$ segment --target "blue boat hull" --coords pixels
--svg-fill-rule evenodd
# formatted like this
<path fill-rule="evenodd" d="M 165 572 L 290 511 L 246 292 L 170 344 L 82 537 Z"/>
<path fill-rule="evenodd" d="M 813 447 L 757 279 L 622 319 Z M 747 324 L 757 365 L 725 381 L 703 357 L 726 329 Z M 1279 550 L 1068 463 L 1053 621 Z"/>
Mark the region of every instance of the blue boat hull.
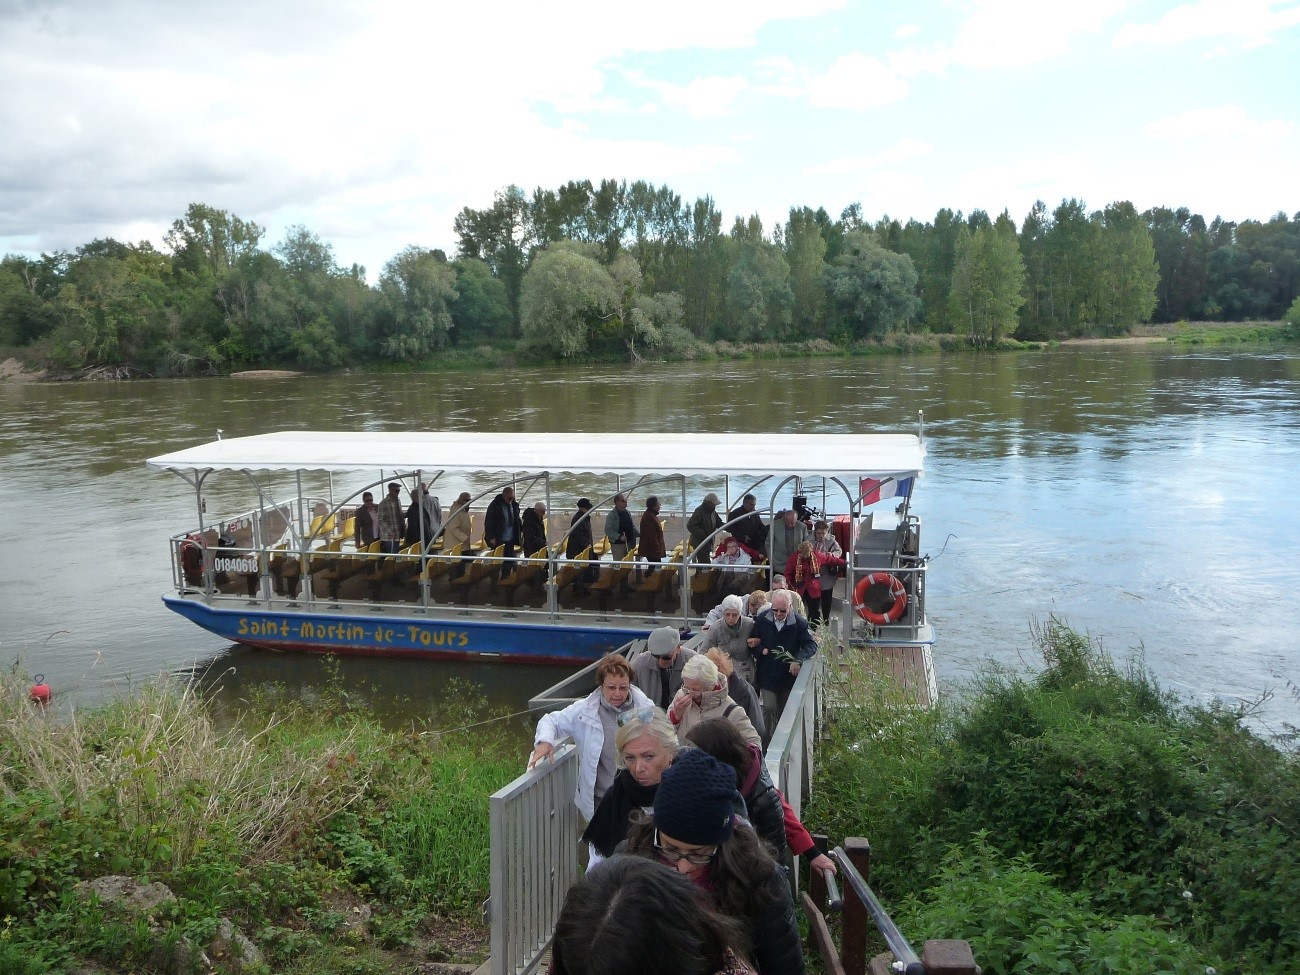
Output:
<path fill-rule="evenodd" d="M 223 639 L 250 646 L 274 650 L 454 660 L 490 659 L 505 662 L 566 665 L 592 661 L 634 639 L 646 637 L 647 629 L 579 626 L 555 623 L 500 622 L 470 619 L 442 620 L 368 613 L 364 615 L 278 611 L 255 608 L 225 609 L 194 600 L 164 595 L 163 602 L 170 609 Z"/>

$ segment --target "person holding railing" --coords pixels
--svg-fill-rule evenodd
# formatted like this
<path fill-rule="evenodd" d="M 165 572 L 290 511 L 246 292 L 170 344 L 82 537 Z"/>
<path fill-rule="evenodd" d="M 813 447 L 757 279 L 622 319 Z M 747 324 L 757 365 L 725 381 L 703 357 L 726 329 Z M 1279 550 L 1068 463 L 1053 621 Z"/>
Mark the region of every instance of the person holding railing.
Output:
<path fill-rule="evenodd" d="M 578 751 L 579 772 L 574 801 L 584 820 L 591 821 L 596 806 L 615 779 L 616 770 L 616 735 L 619 716 L 641 707 L 653 707 L 653 702 L 641 691 L 632 685 L 632 671 L 627 659 L 617 652 L 611 652 L 598 661 L 595 672 L 597 687 L 587 697 L 561 710 L 543 715 L 537 726 L 534 749 L 526 766 L 531 770 L 540 760 L 552 758 L 557 743 L 567 737 L 573 738 Z"/>
<path fill-rule="evenodd" d="M 682 739 L 688 744 L 704 750 L 735 771 L 740 795 L 744 802 L 744 814 L 757 833 L 778 855 L 787 849 L 795 857 L 808 854 L 810 868 L 835 875 L 837 871 L 833 861 L 817 849 L 809 832 L 769 777 L 760 749 L 745 740 L 729 722 L 714 719 L 697 725 Z"/>
<path fill-rule="evenodd" d="M 784 869 L 779 866 L 752 828 L 735 814 L 736 778 L 734 771 L 700 749 L 685 749 L 661 778 L 650 819 L 634 812 L 625 847 L 630 854 L 662 862 L 690 878 L 708 894 L 718 911 L 743 925 L 752 948 L 752 958 L 760 975 L 805 975 L 805 966 L 789 883 Z"/>

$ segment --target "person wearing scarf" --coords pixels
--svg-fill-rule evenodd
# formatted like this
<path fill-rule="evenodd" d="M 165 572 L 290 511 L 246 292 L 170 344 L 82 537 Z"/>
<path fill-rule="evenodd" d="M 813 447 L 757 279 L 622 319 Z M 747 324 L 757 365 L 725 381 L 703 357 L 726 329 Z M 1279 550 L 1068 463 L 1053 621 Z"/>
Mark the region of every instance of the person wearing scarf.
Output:
<path fill-rule="evenodd" d="M 700 649 L 705 652 L 711 648 L 717 648 L 731 658 L 736 673 L 752 685 L 756 678 L 755 662 L 747 643 L 753 627 L 753 619 L 743 614 L 745 601 L 738 594 L 725 596 L 722 602 L 721 619 L 710 626 Z"/>
<path fill-rule="evenodd" d="M 820 577 L 821 563 L 814 551 L 812 541 L 802 541 L 790 555 L 785 564 L 785 577 L 790 589 L 803 597 L 806 605 L 814 608 L 811 612 L 816 613 L 819 607 L 822 590 Z"/>
<path fill-rule="evenodd" d="M 604 794 L 581 838 L 591 845 L 592 853 L 588 871 L 605 858 L 612 856 L 616 848 L 626 837 L 631 814 L 635 810 L 651 811 L 662 773 L 671 765 L 679 750 L 677 734 L 663 711 L 657 708 L 638 708 L 620 718 L 615 740 L 619 770 L 612 784 Z"/>
<path fill-rule="evenodd" d="M 829 621 L 830 617 L 834 586 L 838 574 L 846 565 L 841 546 L 829 529 L 828 522 L 819 519 L 814 526 L 813 550 L 820 567 L 821 596 L 819 601 L 809 601 L 810 624 L 817 625 L 823 620 Z"/>
<path fill-rule="evenodd" d="M 731 698 L 715 663 L 706 656 L 698 655 L 687 662 L 683 672 L 682 686 L 667 715 L 676 728 L 679 738 L 685 738 L 692 728 L 703 721 L 715 718 L 721 718 L 731 721 L 749 742 L 760 746 L 762 740 L 743 707 Z"/>

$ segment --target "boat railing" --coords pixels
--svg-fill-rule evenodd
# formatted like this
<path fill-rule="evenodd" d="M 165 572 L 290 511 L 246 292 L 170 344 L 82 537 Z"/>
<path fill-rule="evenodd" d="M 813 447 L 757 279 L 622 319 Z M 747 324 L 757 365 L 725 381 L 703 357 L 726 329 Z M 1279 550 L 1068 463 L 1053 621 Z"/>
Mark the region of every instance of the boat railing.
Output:
<path fill-rule="evenodd" d="M 845 579 L 846 611 L 855 618 L 859 607 L 858 588 L 866 578 L 883 574 L 897 580 L 901 584 L 905 600 L 897 616 L 890 612 L 888 622 L 874 624 L 879 632 L 887 627 L 893 630 L 914 630 L 926 622 L 926 595 L 927 563 L 924 558 L 909 556 L 878 558 L 863 557 L 860 552 L 850 566 Z M 895 601 L 889 590 L 892 584 L 885 582 L 867 593 L 864 602 L 868 609 L 880 613 L 885 613 L 891 609 Z"/>
<path fill-rule="evenodd" d="M 538 967 L 553 935 L 555 923 L 569 887 L 581 874 L 578 839 L 584 826 L 574 802 L 579 770 L 576 747 L 570 742 L 560 746 L 550 761 L 544 761 L 490 796 L 491 892 L 484 914 L 491 931 L 491 975 L 524 975 Z"/>

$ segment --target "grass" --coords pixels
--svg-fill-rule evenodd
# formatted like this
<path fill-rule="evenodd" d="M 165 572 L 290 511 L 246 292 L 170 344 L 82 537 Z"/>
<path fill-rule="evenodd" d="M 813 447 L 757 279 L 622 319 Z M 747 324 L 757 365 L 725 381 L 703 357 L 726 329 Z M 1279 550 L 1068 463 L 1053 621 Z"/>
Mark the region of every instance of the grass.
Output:
<path fill-rule="evenodd" d="M 164 937 L 207 945 L 221 918 L 229 918 L 261 947 L 276 972 L 409 971 L 415 959 L 476 960 L 485 953 L 485 936 L 476 916 L 489 887 L 487 796 L 518 773 L 517 748 L 489 727 L 473 736 L 430 725 L 390 732 L 338 694 L 310 708 L 256 705 L 218 724 L 192 689 L 166 680 L 148 685 L 131 697 L 59 721 L 26 701 L 27 680 L 16 674 L 0 679 L 0 914 L 0 971 L 22 971 L 23 958 L 47 972 L 87 958 L 109 971 L 139 970 L 160 934 L 142 919 L 106 916 L 103 907 L 75 895 L 77 882 L 114 873 L 166 884 L 178 897 L 152 920 Z M 459 722 L 482 719 L 485 705 L 461 689 L 459 706 L 444 709 Z M 369 916 L 361 935 L 348 919 Z"/>

